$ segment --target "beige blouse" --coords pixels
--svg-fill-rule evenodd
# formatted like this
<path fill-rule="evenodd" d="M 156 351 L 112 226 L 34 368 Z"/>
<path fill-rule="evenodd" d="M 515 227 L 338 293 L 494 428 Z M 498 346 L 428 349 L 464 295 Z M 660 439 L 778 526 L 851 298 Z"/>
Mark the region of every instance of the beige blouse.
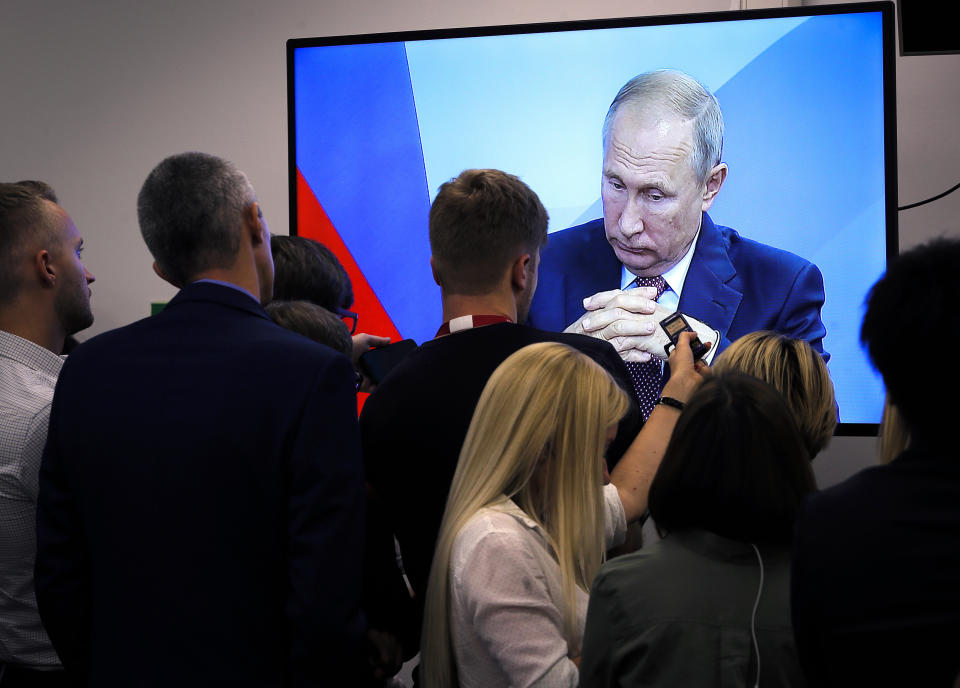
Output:
<path fill-rule="evenodd" d="M 464 688 L 528 687 L 545 688 L 578 686 L 578 669 L 568 657 L 580 655 L 588 598 L 587 593 L 577 590 L 577 629 L 574 637 L 565 637 L 562 616 L 562 591 L 560 570 L 543 530 L 512 501 L 505 498 L 503 502 L 479 510 L 456 535 L 451 556 L 451 633 L 460 685 Z M 623 542 L 626 530 L 625 514 L 616 487 L 610 483 L 604 487 L 606 548 Z"/>

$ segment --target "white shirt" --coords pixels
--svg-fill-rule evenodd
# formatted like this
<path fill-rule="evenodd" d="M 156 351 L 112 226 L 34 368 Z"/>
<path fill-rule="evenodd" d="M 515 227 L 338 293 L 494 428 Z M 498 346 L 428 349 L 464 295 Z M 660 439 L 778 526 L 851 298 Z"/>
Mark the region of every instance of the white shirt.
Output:
<path fill-rule="evenodd" d="M 63 358 L 32 342 L 0 330 L 0 620 L 0 661 L 36 667 L 58 667 L 60 662 L 42 625 L 37 609 L 33 571 L 36 554 L 36 511 L 39 467 L 46 440 L 51 405 L 56 381 L 63 363 Z"/>
<path fill-rule="evenodd" d="M 589 594 L 577 589 L 577 629 L 575 637 L 565 637 L 563 625 L 563 594 L 560 569 L 543 530 L 512 501 L 505 498 L 503 502 L 482 509 L 470 519 L 456 536 L 451 555 L 451 634 L 460 685 L 464 688 L 530 687 L 543 688 L 578 686 L 578 669 L 568 657 L 580 654 Z M 622 542 L 626 531 L 625 514 L 616 487 L 610 484 L 604 487 L 606 544 L 608 548 Z"/>

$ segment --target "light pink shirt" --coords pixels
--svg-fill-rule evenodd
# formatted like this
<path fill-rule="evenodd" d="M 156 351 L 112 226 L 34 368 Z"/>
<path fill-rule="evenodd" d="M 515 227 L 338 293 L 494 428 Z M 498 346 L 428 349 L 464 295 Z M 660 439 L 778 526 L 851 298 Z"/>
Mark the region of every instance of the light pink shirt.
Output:
<path fill-rule="evenodd" d="M 467 522 L 455 538 L 451 558 L 451 634 L 460 685 L 464 688 L 528 687 L 545 688 L 578 686 L 578 669 L 568 657 L 579 655 L 589 594 L 577 589 L 577 629 L 574 637 L 566 637 L 563 626 L 563 595 L 560 570 L 543 530 L 511 500 L 506 499 L 496 505 L 482 509 Z M 623 542 L 626 530 L 625 514 L 615 485 L 604 486 L 606 548 Z"/>

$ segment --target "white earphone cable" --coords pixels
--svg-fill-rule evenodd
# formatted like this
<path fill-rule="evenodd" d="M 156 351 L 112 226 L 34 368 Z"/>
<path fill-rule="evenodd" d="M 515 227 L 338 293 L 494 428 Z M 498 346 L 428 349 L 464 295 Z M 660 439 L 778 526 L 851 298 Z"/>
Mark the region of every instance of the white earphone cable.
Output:
<path fill-rule="evenodd" d="M 752 543 L 750 543 L 756 554 L 759 563 L 760 571 L 760 581 L 751 617 L 751 633 L 756 659 L 756 678 L 754 688 L 759 688 L 760 666 L 760 657 L 759 646 L 756 633 L 756 617 L 764 582 L 764 568 L 762 558 L 758 548 Z"/>

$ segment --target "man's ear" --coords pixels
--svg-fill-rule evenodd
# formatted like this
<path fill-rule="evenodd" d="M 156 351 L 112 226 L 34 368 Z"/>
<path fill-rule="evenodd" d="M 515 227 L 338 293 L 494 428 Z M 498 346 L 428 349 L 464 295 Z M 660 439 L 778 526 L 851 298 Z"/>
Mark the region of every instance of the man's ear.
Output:
<path fill-rule="evenodd" d="M 35 253 L 32 262 L 32 266 L 41 283 L 47 287 L 54 287 L 56 280 L 56 268 L 53 263 L 49 251 L 45 249 L 41 249 Z"/>
<path fill-rule="evenodd" d="M 261 220 L 262 216 L 258 202 L 253 202 L 243 210 L 242 217 L 243 226 L 252 240 L 252 244 L 256 246 L 269 240 L 269 235 L 264 224 Z"/>
<path fill-rule="evenodd" d="M 436 284 L 442 288 L 443 286 L 436 266 L 434 257 L 431 254 L 430 261 L 431 269 L 433 278 Z"/>
<path fill-rule="evenodd" d="M 174 280 L 167 275 L 155 260 L 152 267 L 155 273 L 159 277 L 173 286 L 177 288 L 182 288 L 182 286 L 179 282 Z"/>
<path fill-rule="evenodd" d="M 529 269 L 533 257 L 528 253 L 524 253 L 516 258 L 511 266 L 511 283 L 515 290 L 522 291 L 526 289 L 530 278 L 530 273 Z"/>
<path fill-rule="evenodd" d="M 702 203 L 702 211 L 706 212 L 711 206 L 726 179 L 728 168 L 725 163 L 718 163 L 710 172 L 705 185 Z"/>

